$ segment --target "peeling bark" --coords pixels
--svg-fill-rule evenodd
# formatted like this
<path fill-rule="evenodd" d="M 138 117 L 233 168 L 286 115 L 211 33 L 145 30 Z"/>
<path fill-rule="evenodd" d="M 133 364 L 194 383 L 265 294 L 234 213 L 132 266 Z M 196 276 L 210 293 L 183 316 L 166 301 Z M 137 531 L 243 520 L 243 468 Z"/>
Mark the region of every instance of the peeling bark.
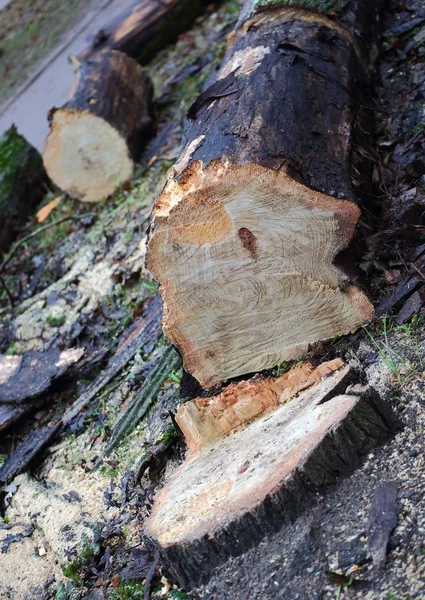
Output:
<path fill-rule="evenodd" d="M 320 380 L 343 366 L 343 360 L 336 359 L 322 364 L 315 368 L 309 363 L 299 363 L 293 366 L 286 374 L 277 378 L 255 379 L 230 384 L 219 395 L 209 398 L 199 398 L 193 401 L 187 402 L 180 406 L 176 415 L 176 422 L 184 435 L 189 452 L 195 452 L 200 450 L 213 442 L 219 437 L 227 433 L 290 400 L 303 390 L 312 386 Z M 340 380 L 339 385 L 342 391 L 346 389 L 351 375 L 348 369 L 343 369 L 340 373 Z M 336 384 L 332 387 L 334 394 Z"/>

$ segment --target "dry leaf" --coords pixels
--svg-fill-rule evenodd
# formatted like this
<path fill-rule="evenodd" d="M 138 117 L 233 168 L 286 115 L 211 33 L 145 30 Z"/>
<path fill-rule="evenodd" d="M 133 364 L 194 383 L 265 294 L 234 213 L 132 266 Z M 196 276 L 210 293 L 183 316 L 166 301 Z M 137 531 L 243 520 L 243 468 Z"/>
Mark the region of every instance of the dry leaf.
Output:
<path fill-rule="evenodd" d="M 43 223 L 54 209 L 58 206 L 60 202 L 63 198 L 63 194 L 50 202 L 39 210 L 36 216 L 38 223 Z"/>

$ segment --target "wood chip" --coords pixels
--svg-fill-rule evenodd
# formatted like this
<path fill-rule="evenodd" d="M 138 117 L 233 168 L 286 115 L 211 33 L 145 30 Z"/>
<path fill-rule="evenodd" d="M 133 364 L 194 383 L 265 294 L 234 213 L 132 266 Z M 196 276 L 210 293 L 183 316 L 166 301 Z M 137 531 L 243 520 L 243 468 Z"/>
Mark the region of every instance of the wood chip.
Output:
<path fill-rule="evenodd" d="M 393 482 L 388 482 L 377 487 L 374 492 L 368 520 L 368 546 L 374 565 L 379 568 L 385 564 L 389 537 L 397 522 L 398 517 L 397 496 L 397 485 Z"/>

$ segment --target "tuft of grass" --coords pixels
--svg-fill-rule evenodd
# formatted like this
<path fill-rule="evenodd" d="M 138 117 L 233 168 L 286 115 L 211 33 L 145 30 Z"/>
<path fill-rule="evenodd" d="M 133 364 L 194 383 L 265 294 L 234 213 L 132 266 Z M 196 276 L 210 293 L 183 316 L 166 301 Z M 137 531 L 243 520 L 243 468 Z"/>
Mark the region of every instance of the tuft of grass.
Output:
<path fill-rule="evenodd" d="M 290 369 L 293 364 L 293 361 L 283 361 L 282 363 L 277 366 L 273 368 L 272 372 L 274 377 L 279 377 L 285 373 Z"/>
<path fill-rule="evenodd" d="M 402 377 L 400 369 L 400 366 L 403 361 L 402 357 L 393 350 L 389 342 L 388 335 L 390 326 L 388 316 L 384 315 L 381 320 L 382 326 L 383 340 L 376 337 L 371 333 L 367 327 L 363 327 L 372 344 L 377 351 L 384 365 L 392 372 L 398 383 L 400 386 L 402 383 Z"/>
<path fill-rule="evenodd" d="M 420 346 L 419 333 L 422 326 L 422 319 L 418 316 L 414 316 L 408 324 L 399 325 L 395 325 L 392 319 L 386 315 L 381 316 L 381 331 L 373 332 L 367 327 L 363 327 L 374 348 L 377 350 L 382 361 L 392 373 L 397 382 L 400 386 L 413 377 L 418 375 L 425 370 L 425 362 L 423 358 L 423 352 Z M 396 334 L 399 333 L 403 334 L 409 343 L 409 347 L 414 350 L 414 364 L 408 358 L 398 351 L 393 348 L 389 338 L 390 333 Z"/>
<path fill-rule="evenodd" d="M 110 591 L 110 600 L 135 600 L 144 598 L 144 586 L 140 583 L 131 580 L 123 583 L 117 588 Z"/>

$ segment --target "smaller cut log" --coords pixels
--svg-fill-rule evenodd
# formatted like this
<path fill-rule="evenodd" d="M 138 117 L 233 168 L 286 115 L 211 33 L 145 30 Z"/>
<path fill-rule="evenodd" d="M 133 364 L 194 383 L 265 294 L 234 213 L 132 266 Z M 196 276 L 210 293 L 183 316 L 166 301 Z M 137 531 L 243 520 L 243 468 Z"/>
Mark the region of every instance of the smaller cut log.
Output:
<path fill-rule="evenodd" d="M 363 455 L 390 436 L 398 424 L 390 410 L 368 386 L 353 386 L 340 394 L 341 372 L 337 372 L 301 393 L 298 397 L 261 416 L 237 432 L 220 438 L 199 452 L 191 455 L 174 472 L 156 497 L 153 510 L 145 525 L 146 541 L 159 546 L 167 573 L 183 587 L 194 586 L 209 579 L 212 570 L 229 557 L 243 553 L 268 534 L 295 520 L 313 501 L 317 490 L 333 482 L 339 475 L 349 473 Z"/>
<path fill-rule="evenodd" d="M 93 58 L 100 50 L 109 49 L 116 49 L 134 58 L 140 63 L 145 64 L 163 47 L 174 40 L 181 32 L 188 28 L 195 18 L 209 2 L 203 0 L 137 0 L 98 32 L 76 56 L 81 63 Z"/>
<path fill-rule="evenodd" d="M 38 151 L 27 142 L 25 138 L 18 133 L 17 128 L 13 125 L 0 139 L 0 251 L 6 251 L 21 227 L 37 206 L 44 196 L 47 190 L 48 178 L 43 165 L 42 159 Z"/>
<path fill-rule="evenodd" d="M 310 387 L 326 376 L 342 367 L 344 363 L 340 358 L 320 364 L 316 369 L 309 362 L 297 363 L 286 373 L 278 378 L 253 379 L 230 384 L 217 396 L 206 398 L 199 398 L 181 405 L 176 414 L 176 421 L 179 427 L 184 434 L 189 453 L 198 451 L 211 443 L 219 437 L 290 400 L 303 390 Z M 345 391 L 348 384 L 350 372 L 348 368 L 340 371 L 340 383 Z M 331 387 L 334 394 L 336 384 L 333 379 Z"/>
<path fill-rule="evenodd" d="M 43 159 L 48 174 L 57 185 L 71 196 L 86 202 L 98 201 L 112 193 L 119 184 L 131 177 L 133 168 L 153 130 L 153 87 L 149 76 L 133 59 L 117 51 L 110 51 L 99 55 L 79 69 L 71 98 L 63 107 L 50 112 L 51 128 L 45 144 Z"/>

